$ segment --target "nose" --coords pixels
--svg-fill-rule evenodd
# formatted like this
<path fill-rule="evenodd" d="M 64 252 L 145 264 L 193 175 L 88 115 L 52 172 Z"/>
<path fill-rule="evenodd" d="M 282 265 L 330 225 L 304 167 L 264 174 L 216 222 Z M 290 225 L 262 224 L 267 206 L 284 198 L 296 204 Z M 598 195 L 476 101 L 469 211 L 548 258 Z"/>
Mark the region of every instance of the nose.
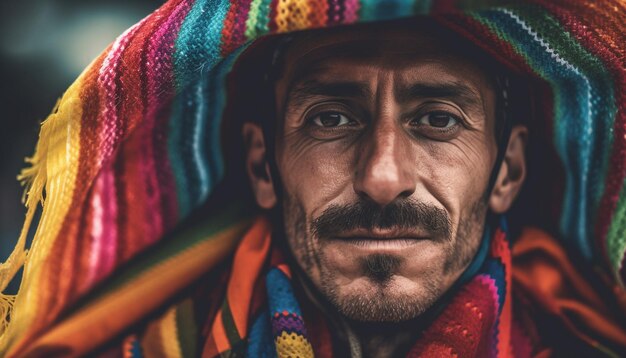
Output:
<path fill-rule="evenodd" d="M 402 130 L 391 120 L 382 120 L 364 140 L 361 156 L 357 160 L 356 175 L 353 186 L 357 195 L 375 202 L 382 207 L 387 205 L 395 200 L 409 197 L 414 193 L 416 184 L 413 178 L 411 167 L 413 162 L 408 156 L 407 144 Z"/>

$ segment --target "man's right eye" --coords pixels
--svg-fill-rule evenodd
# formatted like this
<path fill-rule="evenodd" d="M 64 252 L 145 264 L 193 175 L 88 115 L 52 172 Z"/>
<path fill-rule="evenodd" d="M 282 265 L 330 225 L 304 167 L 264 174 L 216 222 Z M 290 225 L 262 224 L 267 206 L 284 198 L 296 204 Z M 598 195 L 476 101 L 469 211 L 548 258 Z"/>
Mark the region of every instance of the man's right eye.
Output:
<path fill-rule="evenodd" d="M 312 122 L 316 125 L 320 127 L 330 128 L 344 126 L 349 125 L 353 123 L 348 117 L 338 112 L 323 112 L 313 117 Z"/>

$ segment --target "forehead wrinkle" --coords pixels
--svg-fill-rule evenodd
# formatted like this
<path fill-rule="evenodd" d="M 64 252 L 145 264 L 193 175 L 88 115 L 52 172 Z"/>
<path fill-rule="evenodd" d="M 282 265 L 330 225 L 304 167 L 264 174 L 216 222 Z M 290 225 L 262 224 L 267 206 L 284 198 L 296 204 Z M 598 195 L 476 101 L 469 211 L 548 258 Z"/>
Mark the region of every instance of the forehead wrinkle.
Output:
<path fill-rule="evenodd" d="M 469 108 L 475 111 L 483 112 L 484 108 L 483 98 L 476 90 L 462 82 L 458 81 L 447 81 L 435 82 L 430 81 L 426 82 L 415 82 L 408 85 L 404 85 L 396 86 L 395 90 L 395 95 L 399 102 L 404 103 L 416 100 L 427 99 L 448 99 L 458 104 L 463 108 Z"/>
<path fill-rule="evenodd" d="M 363 99 L 371 98 L 372 95 L 369 87 L 366 83 L 348 80 L 342 81 L 329 81 L 313 79 L 299 81 L 295 81 L 289 91 L 287 102 L 290 105 L 299 106 L 315 98 L 321 98 L 325 97 L 340 98 Z"/>

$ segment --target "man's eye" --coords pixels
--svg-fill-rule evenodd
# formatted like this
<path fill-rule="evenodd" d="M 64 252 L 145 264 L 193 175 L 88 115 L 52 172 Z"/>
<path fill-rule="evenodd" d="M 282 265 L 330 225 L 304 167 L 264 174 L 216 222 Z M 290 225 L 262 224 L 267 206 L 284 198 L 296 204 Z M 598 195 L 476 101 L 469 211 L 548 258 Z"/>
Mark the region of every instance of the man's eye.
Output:
<path fill-rule="evenodd" d="M 313 123 L 318 126 L 328 128 L 348 125 L 352 122 L 349 118 L 342 114 L 337 112 L 326 112 L 319 114 L 313 118 Z"/>
<path fill-rule="evenodd" d="M 419 118 L 417 122 L 421 125 L 425 125 L 436 128 L 445 129 L 449 128 L 459 123 L 459 120 L 454 116 L 450 114 L 443 112 L 431 112 L 426 114 Z"/>

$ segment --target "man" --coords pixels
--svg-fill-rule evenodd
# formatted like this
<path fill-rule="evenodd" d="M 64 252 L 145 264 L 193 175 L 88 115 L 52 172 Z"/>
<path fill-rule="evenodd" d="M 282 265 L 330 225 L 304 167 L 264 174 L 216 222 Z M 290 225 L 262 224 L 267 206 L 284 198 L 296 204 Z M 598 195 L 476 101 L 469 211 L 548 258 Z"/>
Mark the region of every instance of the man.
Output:
<path fill-rule="evenodd" d="M 498 148 L 496 124 L 496 103 L 499 92 L 494 75 L 454 42 L 435 33 L 436 24 L 425 21 L 420 25 L 412 22 L 363 26 L 296 37 L 286 51 L 283 68 L 276 84 L 276 133 L 275 173 L 271 171 L 261 125 L 244 124 L 243 135 L 248 146 L 247 169 L 258 205 L 268 210 L 276 207 L 280 196 L 287 249 L 294 258 L 315 301 L 328 302 L 328 315 L 347 320 L 346 326 L 355 333 L 366 356 L 403 356 L 421 332 L 407 322 L 417 319 L 452 287 L 476 255 L 482 239 L 488 207 L 492 213 L 503 213 L 509 208 L 525 177 L 524 147 L 527 129 L 517 125 L 511 131 L 502 165 L 496 162 Z M 489 183 L 492 170 L 498 170 L 499 180 Z"/>
<path fill-rule="evenodd" d="M 557 354 L 618 355 L 624 347 L 622 288 L 609 286 L 621 278 L 606 276 L 616 268 L 593 255 L 604 251 L 612 264 L 623 257 L 615 232 L 621 232 L 619 218 L 620 166 L 608 149 L 625 141 L 619 129 L 607 136 L 606 117 L 619 123 L 616 101 L 622 88 L 605 80 L 608 73 L 624 73 L 581 55 L 582 47 L 610 64 L 617 47 L 592 47 L 585 39 L 620 38 L 620 12 L 583 3 L 488 9 L 462 14 L 442 3 L 429 7 L 440 17 L 315 31 L 259 41 L 236 62 L 244 38 L 254 38 L 268 16 L 276 32 L 356 21 L 354 3 L 235 4 L 224 11 L 217 3 L 170 1 L 146 20 L 126 32 L 76 82 L 44 125 L 31 170 L 24 173 L 32 182 L 25 233 L 46 184 L 46 203 L 27 262 L 20 295 L 5 299 L 9 323 L 3 331 L 0 348 L 6 356 L 74 356 L 78 355 L 173 356 L 525 356 Z M 547 136 L 541 131 L 529 133 L 515 74 L 531 72 L 546 80 L 533 85 L 532 97 L 546 123 L 554 119 L 556 154 L 541 154 L 552 172 L 532 188 L 534 196 L 561 186 L 559 162 L 565 177 L 559 226 L 544 215 L 545 207 L 531 207 L 572 247 L 569 255 L 544 232 L 524 228 L 511 252 L 504 213 L 510 210 L 527 176 L 526 141 Z M 385 19 L 425 9 L 394 3 L 383 5 L 363 2 L 358 14 L 364 19 Z M 2 270 L 5 285 L 25 259 L 20 244 Z M 584 29 L 581 13 L 604 26 L 602 36 Z M 584 264 L 574 267 L 568 260 L 577 256 L 600 267 L 596 275 Z M 443 28 L 453 29 L 492 54 L 485 54 Z M 570 37 L 557 37 L 556 17 Z M 599 229 L 596 241 L 588 241 L 589 227 Z M 614 223 L 595 213 L 612 213 L 617 206 Z M 590 99 L 580 111 L 576 105 L 580 95 Z M 233 66 L 230 86 L 222 87 Z M 545 110 L 554 96 L 554 112 Z"/>

